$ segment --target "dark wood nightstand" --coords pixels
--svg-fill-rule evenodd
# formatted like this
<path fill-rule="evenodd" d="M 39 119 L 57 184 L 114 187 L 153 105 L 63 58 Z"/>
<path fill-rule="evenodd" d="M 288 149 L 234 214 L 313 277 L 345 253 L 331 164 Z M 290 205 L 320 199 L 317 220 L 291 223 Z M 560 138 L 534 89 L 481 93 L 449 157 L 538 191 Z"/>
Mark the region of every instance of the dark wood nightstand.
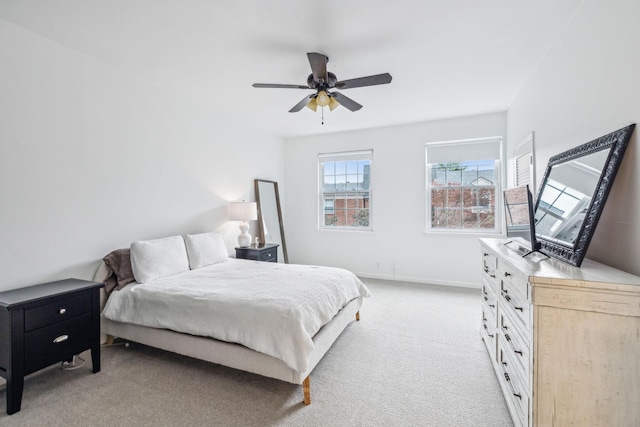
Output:
<path fill-rule="evenodd" d="M 242 248 L 238 247 L 235 248 L 236 252 L 236 259 L 242 259 L 253 260 L 271 262 L 277 262 L 277 252 L 278 244 L 268 244 L 268 243 L 263 246 L 256 247 L 254 246 Z"/>
<path fill-rule="evenodd" d="M 0 292 L 0 375 L 6 379 L 7 415 L 20 411 L 24 381 L 24 376 L 59 362 L 72 360 L 75 355 L 90 348 L 94 374 L 100 371 L 100 325 L 99 321 L 100 309 L 99 303 L 100 297 L 99 293 L 102 283 L 73 279 L 68 279 L 14 290 Z"/>

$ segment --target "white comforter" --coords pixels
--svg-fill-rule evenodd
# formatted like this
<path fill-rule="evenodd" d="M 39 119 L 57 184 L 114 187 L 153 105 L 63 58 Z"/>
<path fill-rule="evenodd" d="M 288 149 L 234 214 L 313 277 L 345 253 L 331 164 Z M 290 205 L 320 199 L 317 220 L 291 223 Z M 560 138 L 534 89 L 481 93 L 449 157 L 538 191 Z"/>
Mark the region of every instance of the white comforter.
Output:
<path fill-rule="evenodd" d="M 221 263 L 158 279 L 142 284 L 132 284 L 110 295 L 102 315 L 114 321 L 132 323 L 150 327 L 167 329 L 237 343 L 277 358 L 296 371 L 305 372 L 307 368 L 307 357 L 314 347 L 312 338 L 322 326 L 329 322 L 342 307 L 355 298 L 370 295 L 369 290 L 354 274 L 344 269 L 229 259 Z"/>

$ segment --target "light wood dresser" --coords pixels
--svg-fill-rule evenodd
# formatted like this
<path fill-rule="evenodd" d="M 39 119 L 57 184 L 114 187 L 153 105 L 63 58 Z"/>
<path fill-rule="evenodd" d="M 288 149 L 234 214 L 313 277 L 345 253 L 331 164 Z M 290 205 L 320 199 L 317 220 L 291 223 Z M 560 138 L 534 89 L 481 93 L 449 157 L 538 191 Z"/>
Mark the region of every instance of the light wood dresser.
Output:
<path fill-rule="evenodd" d="M 481 239 L 482 263 L 482 318 L 481 335 L 486 345 L 515 426 L 640 426 L 640 277 L 588 260 L 579 268 L 535 253 L 526 257 L 504 245 L 505 239 Z"/>

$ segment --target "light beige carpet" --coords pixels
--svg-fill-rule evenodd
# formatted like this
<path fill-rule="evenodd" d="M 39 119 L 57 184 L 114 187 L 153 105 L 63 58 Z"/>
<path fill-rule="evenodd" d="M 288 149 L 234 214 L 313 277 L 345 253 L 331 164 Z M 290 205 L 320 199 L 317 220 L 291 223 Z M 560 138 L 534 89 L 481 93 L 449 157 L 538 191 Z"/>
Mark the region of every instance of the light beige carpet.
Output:
<path fill-rule="evenodd" d="M 86 365 L 74 371 L 62 371 L 58 365 L 27 376 L 21 411 L 11 416 L 6 415 L 6 396 L 4 385 L 0 385 L 0 426 L 339 426 L 511 426 L 510 418 L 487 354 L 478 332 L 480 325 L 480 291 L 476 290 L 374 280 L 364 280 L 372 292 L 372 297 L 364 301 L 360 322 L 352 322 L 310 376 L 312 405 L 303 405 L 301 387 L 139 345 L 102 347 L 102 372 L 92 375 L 89 355 Z"/>

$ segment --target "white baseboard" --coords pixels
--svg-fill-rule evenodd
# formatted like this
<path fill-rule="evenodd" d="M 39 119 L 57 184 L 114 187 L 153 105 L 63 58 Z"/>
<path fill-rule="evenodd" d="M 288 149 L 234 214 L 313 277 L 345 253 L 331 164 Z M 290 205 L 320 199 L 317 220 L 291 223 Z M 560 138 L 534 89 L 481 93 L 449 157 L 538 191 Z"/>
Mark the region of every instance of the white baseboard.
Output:
<path fill-rule="evenodd" d="M 443 286 L 462 287 L 467 288 L 480 289 L 481 287 L 480 283 L 475 283 L 451 281 L 445 281 L 426 278 L 419 278 L 407 276 L 396 276 L 380 274 L 360 273 L 354 272 L 358 277 L 365 278 L 404 282 L 410 282 L 414 283 L 438 285 Z"/>

